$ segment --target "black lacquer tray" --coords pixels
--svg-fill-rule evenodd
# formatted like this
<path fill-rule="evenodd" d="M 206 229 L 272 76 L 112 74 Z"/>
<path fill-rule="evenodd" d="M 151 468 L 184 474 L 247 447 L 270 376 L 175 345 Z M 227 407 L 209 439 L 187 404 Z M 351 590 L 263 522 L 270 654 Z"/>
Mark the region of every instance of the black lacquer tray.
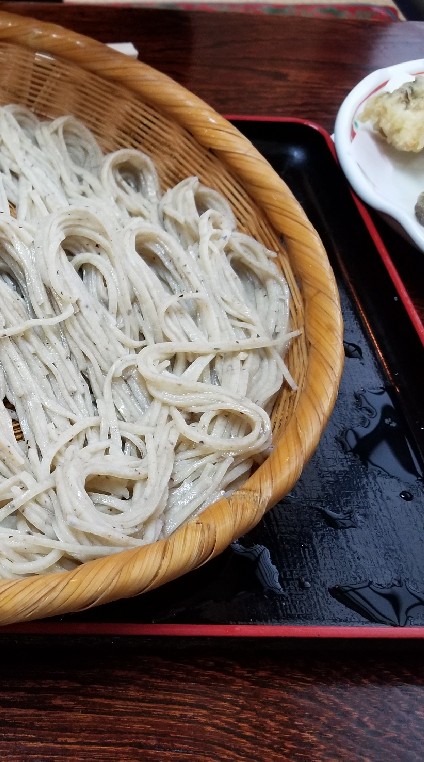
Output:
<path fill-rule="evenodd" d="M 424 636 L 424 459 L 423 330 L 418 314 L 409 298 L 408 284 L 424 288 L 424 257 L 374 218 L 354 198 L 335 158 L 330 136 L 318 127 L 299 120 L 256 120 L 239 118 L 235 124 L 251 139 L 293 190 L 323 239 L 338 280 L 345 324 L 345 365 L 338 401 L 318 448 L 293 491 L 264 517 L 258 526 L 205 566 L 151 593 L 77 614 L 4 628 L 3 632 L 29 634 L 203 635 L 218 636 L 411 638 Z"/>

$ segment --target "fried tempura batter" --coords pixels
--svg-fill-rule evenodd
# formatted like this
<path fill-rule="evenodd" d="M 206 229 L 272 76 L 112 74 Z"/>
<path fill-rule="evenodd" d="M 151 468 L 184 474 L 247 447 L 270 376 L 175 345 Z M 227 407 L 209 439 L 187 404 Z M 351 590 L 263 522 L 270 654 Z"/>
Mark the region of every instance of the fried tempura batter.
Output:
<path fill-rule="evenodd" d="M 402 151 L 419 152 L 424 148 L 424 76 L 417 76 L 413 82 L 407 82 L 392 92 L 382 92 L 370 98 L 359 117 L 362 122 L 370 121 L 374 129 L 384 137 L 389 144 Z"/>

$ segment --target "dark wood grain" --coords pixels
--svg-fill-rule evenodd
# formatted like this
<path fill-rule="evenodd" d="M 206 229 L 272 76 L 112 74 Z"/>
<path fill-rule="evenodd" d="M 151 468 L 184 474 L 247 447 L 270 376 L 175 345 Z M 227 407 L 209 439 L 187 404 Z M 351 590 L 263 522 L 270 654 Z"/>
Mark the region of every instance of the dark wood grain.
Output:
<path fill-rule="evenodd" d="M 109 8 L 104 13 L 94 6 L 59 6 L 55 4 L 21 3 L 0 3 L 0 9 L 31 15 L 39 19 L 55 22 L 105 42 L 133 41 L 143 61 L 170 75 L 225 114 L 255 114 L 300 117 L 316 121 L 331 131 L 339 105 L 351 87 L 370 71 L 379 67 L 422 56 L 424 32 L 421 22 L 387 23 L 330 19 L 321 19 L 233 14 Z"/>
<path fill-rule="evenodd" d="M 332 655 L 284 653 L 284 647 L 214 645 L 209 642 L 188 644 L 178 647 L 172 643 L 157 644 L 118 640 L 99 643 L 63 643 L 58 651 L 32 642 L 24 649 L 9 643 L 7 656 L 3 653 L 0 746 L 8 760 L 74 759 L 79 760 L 180 760 L 211 761 L 319 760 L 420 760 L 424 737 L 423 676 L 420 654 L 382 658 L 376 654 Z"/>
<path fill-rule="evenodd" d="M 290 645 L 284 642 L 228 642 L 102 638 L 28 638 L 2 634 L 0 638 L 0 759 L 9 761 L 84 760 L 142 760 L 207 762 L 280 760 L 314 762 L 370 762 L 422 760 L 424 740 L 424 671 L 421 645 L 404 642 L 390 647 L 327 643 Z M 174 77 L 223 113 L 305 117 L 332 131 L 337 108 L 351 86 L 374 68 L 423 56 L 424 24 L 406 22 L 392 24 L 303 18 L 108 8 L 22 3 L 0 3 L 0 9 L 31 15 L 42 20 L 53 21 L 106 42 L 131 40 L 141 53 L 139 58 Z"/>

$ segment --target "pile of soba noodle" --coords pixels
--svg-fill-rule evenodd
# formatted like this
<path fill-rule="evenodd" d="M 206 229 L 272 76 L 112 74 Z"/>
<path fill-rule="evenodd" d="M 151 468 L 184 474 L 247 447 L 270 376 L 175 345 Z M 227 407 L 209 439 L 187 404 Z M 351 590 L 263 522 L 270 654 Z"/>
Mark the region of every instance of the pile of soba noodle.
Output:
<path fill-rule="evenodd" d="M 235 219 L 226 200 L 191 176 L 162 194 L 151 158 L 133 149 L 103 155 L 91 133 L 71 115 L 51 121 L 41 120 L 20 106 L 10 105 L 0 111 L 0 577 L 13 577 L 70 569 L 82 562 L 163 538 L 214 500 L 236 488 L 271 442 L 269 410 L 284 378 L 292 382 L 281 357 L 288 343 L 288 288 L 268 249 L 236 230 Z M 24 440 L 15 439 L 13 424 L 18 421 Z"/>

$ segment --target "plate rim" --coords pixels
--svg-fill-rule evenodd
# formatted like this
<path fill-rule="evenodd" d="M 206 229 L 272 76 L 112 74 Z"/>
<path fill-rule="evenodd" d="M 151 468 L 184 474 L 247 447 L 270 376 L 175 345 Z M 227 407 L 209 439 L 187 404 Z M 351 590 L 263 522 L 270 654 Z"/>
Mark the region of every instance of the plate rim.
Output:
<path fill-rule="evenodd" d="M 334 139 L 338 160 L 348 180 L 355 191 L 366 203 L 388 218 L 391 223 L 401 227 L 401 231 L 419 249 L 424 252 L 424 229 L 411 214 L 399 209 L 392 203 L 374 191 L 370 183 L 352 155 L 351 147 L 352 143 L 352 130 L 353 120 L 359 105 L 365 101 L 380 86 L 397 74 L 404 72 L 413 75 L 424 71 L 424 58 L 421 58 L 392 65 L 374 70 L 356 84 L 343 101 L 336 116 L 334 132 Z"/>

